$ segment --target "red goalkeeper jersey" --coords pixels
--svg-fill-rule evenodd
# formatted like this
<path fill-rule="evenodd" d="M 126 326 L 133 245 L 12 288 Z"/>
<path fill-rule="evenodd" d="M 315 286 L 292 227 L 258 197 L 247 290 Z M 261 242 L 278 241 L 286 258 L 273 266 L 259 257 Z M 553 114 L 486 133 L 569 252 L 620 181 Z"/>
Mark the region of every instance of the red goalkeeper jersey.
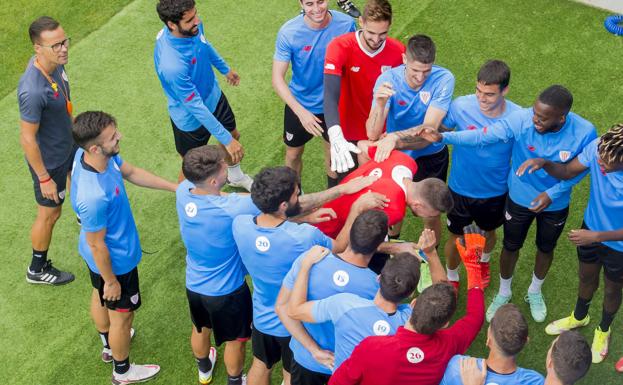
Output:
<path fill-rule="evenodd" d="M 361 140 L 367 140 L 365 124 L 370 112 L 373 99 L 373 90 L 376 80 L 384 71 L 403 64 L 402 54 L 406 51 L 404 45 L 400 42 L 392 38 L 387 38 L 382 47 L 374 53 L 367 52 L 362 46 L 365 42 L 360 41 L 359 30 L 337 37 L 328 45 L 325 58 L 324 74 L 336 75 L 341 77 L 341 87 L 339 105 L 340 123 L 345 139 L 350 141 Z"/>
<path fill-rule="evenodd" d="M 412 179 L 417 170 L 416 162 L 408 155 L 400 151 L 394 150 L 386 160 L 380 163 L 371 160 L 355 170 L 342 180 L 341 184 L 359 176 L 376 175 L 380 178 L 367 188 L 355 194 L 344 195 L 324 205 L 324 207 L 333 209 L 337 215 L 336 219 L 327 222 L 323 222 L 315 225 L 325 234 L 335 239 L 345 223 L 352 205 L 361 195 L 369 191 L 384 194 L 390 201 L 389 206 L 384 209 L 389 218 L 390 226 L 400 221 L 404 217 L 406 205 L 406 193 L 403 178 Z M 376 152 L 376 147 L 369 147 L 368 154 L 372 160 Z"/>

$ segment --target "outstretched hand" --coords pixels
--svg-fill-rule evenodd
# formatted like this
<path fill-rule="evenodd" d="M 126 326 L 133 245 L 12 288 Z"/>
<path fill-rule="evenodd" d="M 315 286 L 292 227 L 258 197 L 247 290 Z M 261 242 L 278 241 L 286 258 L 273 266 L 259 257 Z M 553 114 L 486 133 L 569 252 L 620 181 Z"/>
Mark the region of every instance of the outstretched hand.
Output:
<path fill-rule="evenodd" d="M 476 287 L 482 287 L 482 283 L 480 259 L 485 245 L 485 232 L 472 223 L 471 225 L 464 227 L 464 235 L 456 239 L 455 243 L 461 259 L 462 260 L 467 272 L 468 289 Z"/>
<path fill-rule="evenodd" d="M 546 162 L 546 160 L 542 158 L 533 158 L 525 161 L 520 165 L 515 174 L 520 177 L 527 171 L 529 175 L 543 168 Z"/>

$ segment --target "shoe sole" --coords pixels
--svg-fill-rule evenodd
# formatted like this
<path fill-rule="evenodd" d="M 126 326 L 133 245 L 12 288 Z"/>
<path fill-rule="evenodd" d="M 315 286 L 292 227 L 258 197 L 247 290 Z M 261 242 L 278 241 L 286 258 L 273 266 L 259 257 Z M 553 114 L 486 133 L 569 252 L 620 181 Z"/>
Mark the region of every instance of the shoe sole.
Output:
<path fill-rule="evenodd" d="M 111 381 L 112 385 L 123 385 L 135 383 L 141 383 L 149 381 L 155 378 L 159 373 L 159 371 L 152 376 L 144 379 L 133 381 L 119 381 L 114 379 L 114 376 Z"/>
<path fill-rule="evenodd" d="M 69 280 L 62 282 L 57 283 L 57 282 L 52 283 L 44 281 L 37 280 L 33 280 L 27 277 L 26 280 L 28 283 L 33 284 L 38 284 L 54 286 L 60 286 L 65 285 L 74 281 L 75 279 L 75 277 L 70 280 Z"/>

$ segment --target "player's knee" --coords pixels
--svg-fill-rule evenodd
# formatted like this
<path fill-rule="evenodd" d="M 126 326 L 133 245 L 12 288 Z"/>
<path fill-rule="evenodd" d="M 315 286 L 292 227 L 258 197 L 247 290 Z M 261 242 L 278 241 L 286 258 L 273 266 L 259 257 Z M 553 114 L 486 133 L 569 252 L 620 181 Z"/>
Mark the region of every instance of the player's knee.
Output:
<path fill-rule="evenodd" d="M 39 219 L 43 221 L 48 225 L 53 225 L 57 222 L 61 215 L 62 211 L 62 206 L 58 206 L 53 208 L 47 207 L 41 207 L 38 213 Z"/>
<path fill-rule="evenodd" d="M 517 240 L 510 239 L 505 237 L 503 241 L 503 246 L 507 251 L 511 252 L 515 252 L 521 249 L 524 243 Z"/>
<path fill-rule="evenodd" d="M 550 259 L 551 258 L 553 258 L 553 252 L 556 246 L 556 241 L 548 240 L 550 241 L 541 240 L 537 239 L 536 242 L 536 246 L 538 250 L 539 251 L 543 254 L 551 255 Z"/>

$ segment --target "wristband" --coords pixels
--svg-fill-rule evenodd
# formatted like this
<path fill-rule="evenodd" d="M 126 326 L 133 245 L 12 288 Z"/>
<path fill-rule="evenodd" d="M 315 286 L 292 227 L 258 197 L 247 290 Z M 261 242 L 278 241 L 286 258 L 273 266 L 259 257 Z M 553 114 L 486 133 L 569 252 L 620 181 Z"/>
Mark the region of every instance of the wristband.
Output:
<path fill-rule="evenodd" d="M 39 180 L 39 183 L 42 184 L 48 183 L 48 182 L 52 180 L 52 178 L 50 175 L 49 177 L 43 180 Z"/>

